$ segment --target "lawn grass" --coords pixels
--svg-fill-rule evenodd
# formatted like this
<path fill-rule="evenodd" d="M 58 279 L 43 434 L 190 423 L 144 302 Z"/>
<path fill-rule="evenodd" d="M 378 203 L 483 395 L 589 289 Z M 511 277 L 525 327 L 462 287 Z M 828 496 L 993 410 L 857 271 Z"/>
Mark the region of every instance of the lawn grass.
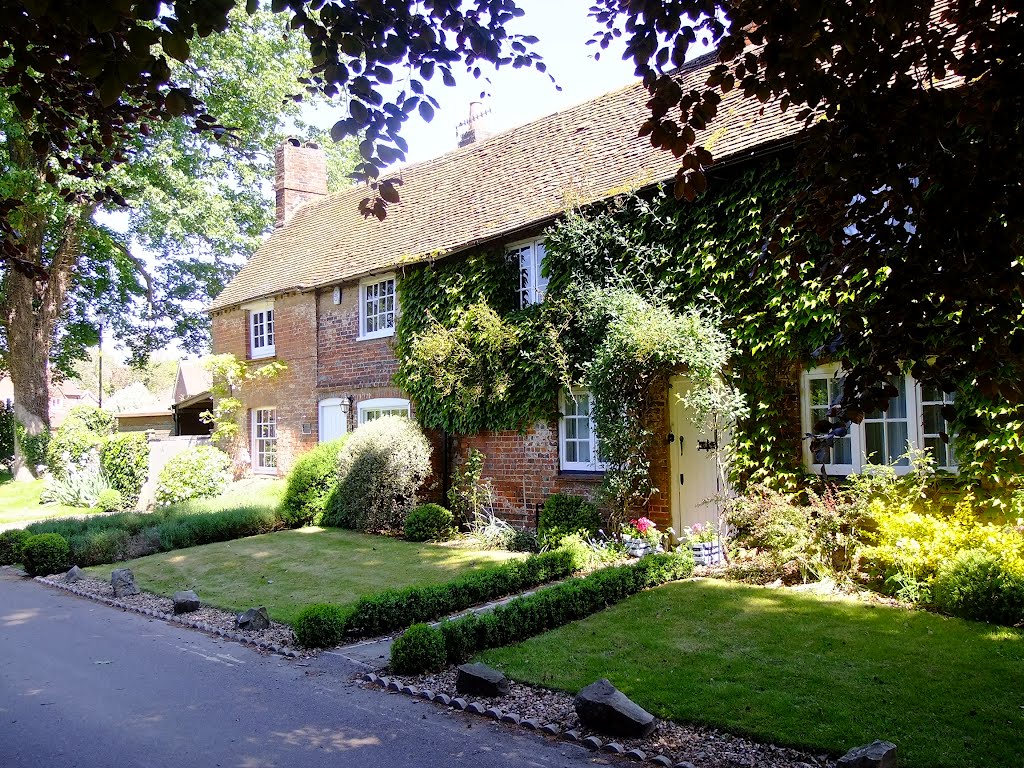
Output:
<path fill-rule="evenodd" d="M 167 597 L 181 589 L 195 589 L 204 602 L 237 612 L 256 605 L 265 605 L 273 619 L 291 624 L 306 605 L 319 602 L 350 604 L 360 597 L 389 588 L 448 582 L 461 574 L 523 555 L 500 551 L 482 551 L 454 545 L 419 544 L 336 529 L 302 528 L 153 555 L 113 565 L 86 569 L 93 575 L 108 580 L 113 567 L 131 567 L 141 588 Z"/>
<path fill-rule="evenodd" d="M 637 595 L 594 616 L 516 645 L 483 653 L 479 659 L 500 668 L 513 679 L 574 692 L 603 676 L 652 713 L 682 722 L 703 723 L 777 743 L 841 753 L 854 746 L 882 737 L 899 745 L 901 767 L 932 768 L 943 766 L 1021 766 L 1024 737 L 1024 631 L 813 593 L 755 587 L 714 580 L 675 583 Z"/>
<path fill-rule="evenodd" d="M 89 514 L 98 510 L 51 504 L 40 504 L 40 496 L 44 487 L 44 480 L 38 479 L 27 482 L 15 482 L 10 472 L 2 471 L 0 475 L 0 524 L 18 523 L 64 516 Z"/>

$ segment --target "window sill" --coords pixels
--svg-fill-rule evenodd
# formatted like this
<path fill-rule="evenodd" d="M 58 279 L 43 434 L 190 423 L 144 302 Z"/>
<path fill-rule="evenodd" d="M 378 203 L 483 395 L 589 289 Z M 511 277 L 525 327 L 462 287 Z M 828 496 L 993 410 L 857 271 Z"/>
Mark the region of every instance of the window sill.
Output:
<path fill-rule="evenodd" d="M 259 361 L 268 360 L 276 358 L 276 350 L 271 350 L 270 352 L 258 354 L 251 354 L 249 358 L 250 361 Z"/>
<path fill-rule="evenodd" d="M 560 468 L 558 474 L 559 477 L 576 480 L 583 482 L 598 483 L 602 482 L 605 476 L 605 470 L 592 470 L 564 469 Z"/>
<path fill-rule="evenodd" d="M 271 469 L 265 468 L 254 468 L 252 471 L 254 475 L 263 476 L 277 476 L 278 472 L 276 468 Z"/>
<path fill-rule="evenodd" d="M 392 337 L 396 334 L 393 328 L 385 332 L 379 332 L 357 336 L 357 341 L 363 341 L 383 338 Z"/>

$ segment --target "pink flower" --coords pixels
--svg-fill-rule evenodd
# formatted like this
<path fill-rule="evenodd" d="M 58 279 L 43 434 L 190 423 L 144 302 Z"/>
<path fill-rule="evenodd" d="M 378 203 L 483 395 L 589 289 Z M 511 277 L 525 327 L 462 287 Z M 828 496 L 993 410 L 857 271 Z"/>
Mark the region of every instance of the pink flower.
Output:
<path fill-rule="evenodd" d="M 647 531 L 656 527 L 653 521 L 645 517 L 640 518 L 631 521 L 631 525 L 641 534 L 645 534 Z"/>

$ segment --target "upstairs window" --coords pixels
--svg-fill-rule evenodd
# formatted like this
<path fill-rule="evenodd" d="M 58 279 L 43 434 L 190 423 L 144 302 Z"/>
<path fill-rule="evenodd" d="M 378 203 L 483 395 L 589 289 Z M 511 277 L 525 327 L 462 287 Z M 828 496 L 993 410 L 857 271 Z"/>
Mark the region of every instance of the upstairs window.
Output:
<path fill-rule="evenodd" d="M 545 253 L 544 240 L 534 240 L 515 244 L 508 248 L 508 254 L 519 262 L 519 307 L 524 308 L 531 305 L 541 303 L 544 299 L 549 281 L 547 277 L 542 276 L 542 270 Z"/>
<path fill-rule="evenodd" d="M 559 446 L 560 468 L 565 471 L 604 471 L 607 465 L 601 454 L 593 417 L 593 398 L 590 392 L 577 390 L 562 395 L 560 404 L 562 416 L 559 426 Z"/>
<path fill-rule="evenodd" d="M 360 326 L 359 339 L 377 338 L 394 335 L 398 311 L 395 275 L 371 278 L 361 282 L 359 300 Z"/>
<path fill-rule="evenodd" d="M 248 316 L 250 351 L 250 357 L 255 359 L 275 356 L 275 335 L 274 310 L 272 301 L 247 306 Z"/>
<path fill-rule="evenodd" d="M 379 398 L 361 402 L 358 406 L 358 423 L 361 425 L 384 416 L 399 416 L 410 417 L 411 413 L 410 400 L 396 398 Z"/>

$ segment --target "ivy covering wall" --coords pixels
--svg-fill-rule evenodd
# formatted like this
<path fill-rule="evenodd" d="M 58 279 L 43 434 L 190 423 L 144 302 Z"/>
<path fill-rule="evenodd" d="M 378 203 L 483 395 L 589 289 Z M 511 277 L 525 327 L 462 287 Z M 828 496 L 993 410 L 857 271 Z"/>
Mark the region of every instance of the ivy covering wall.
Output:
<path fill-rule="evenodd" d="M 746 411 L 736 426 L 729 459 L 734 483 L 764 482 L 782 488 L 797 486 L 806 475 L 801 463 L 800 425 L 794 421 L 797 374 L 837 333 L 827 289 L 812 271 L 813 266 L 763 258 L 767 237 L 779 238 L 784 248 L 794 232 L 774 217 L 794 185 L 785 156 L 718 173 L 707 193 L 693 205 L 675 200 L 668 189 L 655 189 L 617 197 L 568 214 L 546 230 L 546 270 L 550 278 L 548 297 L 541 306 L 515 309 L 518 268 L 500 249 L 409 268 L 400 280 L 403 313 L 398 327 L 399 385 L 410 393 L 426 426 L 464 433 L 505 429 L 525 429 L 536 420 L 553 416 L 558 388 L 585 378 L 590 340 L 580 332 L 578 286 L 627 287 L 682 314 L 703 307 L 715 315 L 735 349 L 726 376 L 745 397 Z M 985 471 L 1005 477 L 1020 468 L 1020 412 L 978 402 L 974 392 L 958 447 L 964 475 Z M 870 301 L 866 296 L 840 295 L 839 302 Z"/>

